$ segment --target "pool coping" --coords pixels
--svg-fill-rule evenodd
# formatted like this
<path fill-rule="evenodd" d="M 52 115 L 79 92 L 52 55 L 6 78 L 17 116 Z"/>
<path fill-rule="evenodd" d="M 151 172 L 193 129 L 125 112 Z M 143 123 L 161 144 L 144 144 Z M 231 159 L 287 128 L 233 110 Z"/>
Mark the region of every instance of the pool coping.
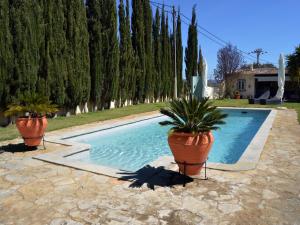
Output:
<path fill-rule="evenodd" d="M 45 137 L 45 141 L 66 146 L 65 150 L 55 151 L 34 156 L 33 158 L 47 162 L 72 168 L 87 171 L 112 177 L 121 178 L 127 172 L 132 172 L 94 164 L 77 161 L 73 159 L 67 158 L 68 156 L 89 150 L 91 145 L 67 140 L 66 138 L 74 137 L 85 134 L 97 132 L 103 130 L 138 122 L 143 121 L 162 116 L 160 113 L 154 113 L 150 115 L 143 115 L 124 120 L 120 117 L 120 121 L 102 124 L 95 124 L 90 127 L 74 131 L 70 131 L 59 136 L 55 135 L 48 135 Z M 272 125 L 276 116 L 277 110 L 268 108 L 248 108 L 226 107 L 220 107 L 218 108 L 231 109 L 258 110 L 270 110 L 269 114 L 236 164 L 226 164 L 207 162 L 207 168 L 228 171 L 241 171 L 255 169 L 268 137 L 270 129 L 272 129 Z M 174 160 L 172 156 L 162 156 L 147 165 L 154 167 L 169 168 L 174 164 Z"/>

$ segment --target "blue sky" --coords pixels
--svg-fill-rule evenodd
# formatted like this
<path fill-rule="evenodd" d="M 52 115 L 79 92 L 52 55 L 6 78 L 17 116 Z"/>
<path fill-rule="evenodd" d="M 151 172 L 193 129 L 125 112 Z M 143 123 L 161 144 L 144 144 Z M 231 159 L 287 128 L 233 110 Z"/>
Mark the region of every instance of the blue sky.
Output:
<path fill-rule="evenodd" d="M 248 1 L 244 0 L 153 0 L 153 1 L 170 5 L 179 6 L 182 13 L 191 18 L 192 7 L 196 3 L 196 11 L 198 24 L 224 40 L 230 42 L 235 45 L 240 49 L 246 52 L 250 52 L 256 48 L 261 48 L 269 53 L 262 56 L 262 58 L 273 63 L 277 63 L 280 53 L 289 54 L 294 51 L 295 46 L 300 45 L 300 0 L 252 0 Z M 216 59 L 217 51 L 221 46 L 217 44 L 200 34 L 198 34 L 198 41 L 202 48 L 204 57 L 208 60 L 209 74 L 211 77 L 216 64 Z M 183 46 L 186 46 L 188 27 L 182 23 L 183 42 Z M 246 60 L 249 64 L 252 61 L 246 58 Z M 156 8 L 152 7 L 154 13 Z"/>
<path fill-rule="evenodd" d="M 250 52 L 256 48 L 262 48 L 269 53 L 262 56 L 262 58 L 273 63 L 277 63 L 280 53 L 288 54 L 294 51 L 295 46 L 300 44 L 300 0 L 253 0 L 249 1 L 243 0 L 168 0 L 160 1 L 156 0 L 156 2 L 164 3 L 170 5 L 180 6 L 181 12 L 191 18 L 192 7 L 196 3 L 196 11 L 198 24 L 223 39 L 232 43 L 245 52 Z M 207 60 L 209 68 L 209 74 L 211 75 L 216 65 L 216 58 L 217 52 L 220 46 L 211 41 L 202 35 L 198 33 L 198 40 L 202 48 L 204 56 Z M 186 44 L 188 26 L 182 24 L 183 42 L 184 48 Z M 246 62 L 251 62 L 247 58 Z"/>

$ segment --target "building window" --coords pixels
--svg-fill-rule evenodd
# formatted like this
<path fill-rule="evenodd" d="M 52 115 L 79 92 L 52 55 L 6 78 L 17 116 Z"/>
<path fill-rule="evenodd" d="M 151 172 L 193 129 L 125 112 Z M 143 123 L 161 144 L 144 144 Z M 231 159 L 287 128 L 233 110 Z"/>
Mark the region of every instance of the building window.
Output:
<path fill-rule="evenodd" d="M 240 91 L 245 91 L 246 89 L 246 80 L 244 79 L 238 79 L 237 84 L 237 89 Z"/>

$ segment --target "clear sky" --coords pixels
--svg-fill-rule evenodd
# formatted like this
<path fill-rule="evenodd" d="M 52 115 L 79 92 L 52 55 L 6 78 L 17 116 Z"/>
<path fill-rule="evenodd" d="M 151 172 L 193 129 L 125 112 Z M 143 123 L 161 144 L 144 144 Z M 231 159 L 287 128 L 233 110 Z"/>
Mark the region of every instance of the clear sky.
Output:
<path fill-rule="evenodd" d="M 261 58 L 275 64 L 277 64 L 280 53 L 289 54 L 294 51 L 295 46 L 300 45 L 300 0 L 151 0 L 154 2 L 164 3 L 167 5 L 175 5 L 175 7 L 180 7 L 181 13 L 190 18 L 193 5 L 196 5 L 197 20 L 199 25 L 226 41 L 232 43 L 245 52 L 250 52 L 257 48 L 261 48 L 268 52 Z M 216 65 L 216 59 L 217 51 L 221 46 L 211 41 L 203 35 L 198 33 L 198 41 L 202 48 L 204 56 L 208 62 L 209 74 L 210 78 Z M 187 38 L 188 26 L 182 23 L 183 46 L 185 49 Z M 244 58 L 248 64 L 256 60 L 251 60 Z M 153 13 L 155 13 L 155 8 L 152 4 Z"/>
<path fill-rule="evenodd" d="M 294 51 L 295 46 L 300 44 L 300 0 L 253 0 L 249 1 L 243 0 L 152 0 L 154 1 L 171 5 L 179 6 L 182 13 L 191 18 L 192 7 L 196 3 L 196 11 L 198 24 L 219 37 L 235 45 L 240 49 L 246 52 L 250 52 L 256 48 L 261 48 L 268 52 L 262 58 L 273 63 L 277 63 L 280 53 L 289 54 Z M 202 48 L 204 56 L 207 60 L 209 68 L 209 75 L 211 75 L 216 65 L 216 59 L 217 51 L 221 46 L 217 44 L 200 34 L 198 34 L 198 41 Z M 183 42 L 184 48 L 186 43 L 188 27 L 182 23 Z M 252 61 L 246 58 L 247 63 Z"/>

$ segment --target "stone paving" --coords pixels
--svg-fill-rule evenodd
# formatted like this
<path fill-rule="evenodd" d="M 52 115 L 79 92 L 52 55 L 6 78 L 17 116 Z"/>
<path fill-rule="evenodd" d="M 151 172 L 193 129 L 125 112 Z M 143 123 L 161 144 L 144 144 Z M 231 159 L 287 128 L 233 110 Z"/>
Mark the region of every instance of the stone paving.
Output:
<path fill-rule="evenodd" d="M 0 154 L 0 224 L 7 225 L 11 224 L 30 225 L 41 224 L 62 225 L 99 224 L 162 224 L 176 225 L 201 224 L 300 224 L 300 127 L 296 119 L 296 112 L 292 110 L 279 110 L 259 163 L 255 170 L 239 172 L 232 172 L 208 170 L 209 180 L 195 179 L 187 183 L 186 187 L 182 186 L 183 178 L 171 170 L 161 170 L 149 179 L 143 179 L 143 172 L 157 170 L 153 168 L 147 168 L 139 174 L 124 174 L 124 180 L 117 179 L 47 163 L 30 158 L 45 151 L 60 151 L 63 146 L 47 143 L 47 150 L 40 150 L 11 153 L 14 149 L 14 145 L 7 148 L 8 141 L 0 144 L 5 151 Z M 9 143 L 17 143 L 21 140 L 15 140 Z M 16 150 L 19 145 L 15 145 Z"/>

